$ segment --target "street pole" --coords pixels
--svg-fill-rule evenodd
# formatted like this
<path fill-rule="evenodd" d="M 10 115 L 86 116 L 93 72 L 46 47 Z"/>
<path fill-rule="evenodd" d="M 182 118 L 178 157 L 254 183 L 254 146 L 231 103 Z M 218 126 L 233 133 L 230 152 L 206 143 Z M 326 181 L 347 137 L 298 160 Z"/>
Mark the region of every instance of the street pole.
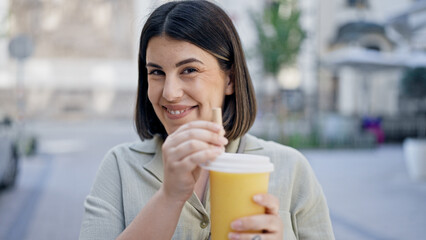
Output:
<path fill-rule="evenodd" d="M 11 57 L 16 59 L 16 92 L 17 118 L 18 150 L 21 154 L 24 149 L 22 149 L 22 144 L 19 143 L 22 139 L 25 126 L 26 108 L 25 98 L 26 94 L 24 78 L 24 72 L 25 60 L 31 56 L 33 52 L 33 43 L 30 37 L 24 34 L 20 34 L 11 39 L 9 43 L 9 53 Z"/>
<path fill-rule="evenodd" d="M 17 119 L 19 123 L 23 123 L 25 118 L 25 94 L 24 73 L 24 60 L 17 60 L 16 77 L 16 94 L 17 100 L 16 98 L 17 106 Z"/>

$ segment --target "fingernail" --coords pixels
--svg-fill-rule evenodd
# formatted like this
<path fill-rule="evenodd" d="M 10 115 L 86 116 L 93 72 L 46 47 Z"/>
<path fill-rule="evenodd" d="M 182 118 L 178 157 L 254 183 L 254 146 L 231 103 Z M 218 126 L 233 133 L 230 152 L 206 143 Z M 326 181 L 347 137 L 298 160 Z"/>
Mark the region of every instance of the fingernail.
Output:
<path fill-rule="evenodd" d="M 254 201 L 260 203 L 261 202 L 263 197 L 261 196 L 263 195 L 254 195 L 253 198 Z"/>
<path fill-rule="evenodd" d="M 234 221 L 231 223 L 231 228 L 235 230 L 241 230 L 242 226 L 242 221 L 238 220 Z"/>
<path fill-rule="evenodd" d="M 232 233 L 232 232 L 228 234 L 228 239 L 236 240 L 240 239 L 240 238 L 239 234 L 235 233 Z"/>
<path fill-rule="evenodd" d="M 221 141 L 225 146 L 228 142 L 228 139 L 224 137 L 221 137 Z"/>

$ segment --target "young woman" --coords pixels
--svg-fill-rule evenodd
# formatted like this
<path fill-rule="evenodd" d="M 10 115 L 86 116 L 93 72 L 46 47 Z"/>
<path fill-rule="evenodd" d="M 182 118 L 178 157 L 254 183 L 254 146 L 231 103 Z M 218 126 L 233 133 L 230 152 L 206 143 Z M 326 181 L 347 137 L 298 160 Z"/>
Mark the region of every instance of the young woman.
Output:
<path fill-rule="evenodd" d="M 256 99 L 239 37 L 231 20 L 221 8 L 207 1 L 178 1 L 167 3 L 157 8 L 149 17 L 141 33 L 139 57 L 139 79 L 135 119 L 135 125 L 141 141 L 117 146 L 107 154 L 99 170 L 91 192 L 85 202 L 86 210 L 79 239 L 210 239 L 209 199 L 205 197 L 209 178 L 209 173 L 198 165 L 213 160 L 224 151 L 268 155 L 276 168 L 270 177 L 269 193 L 253 196 L 256 203 L 266 208 L 266 214 L 245 217 L 234 221 L 231 225 L 233 232 L 229 233 L 229 239 L 334 239 L 328 210 L 322 190 L 305 158 L 297 150 L 272 142 L 267 142 L 247 134 L 255 119 L 256 111 Z M 211 122 L 213 107 L 221 107 L 223 111 L 223 126 Z M 252 234 L 251 230 L 262 230 L 262 234 Z"/>

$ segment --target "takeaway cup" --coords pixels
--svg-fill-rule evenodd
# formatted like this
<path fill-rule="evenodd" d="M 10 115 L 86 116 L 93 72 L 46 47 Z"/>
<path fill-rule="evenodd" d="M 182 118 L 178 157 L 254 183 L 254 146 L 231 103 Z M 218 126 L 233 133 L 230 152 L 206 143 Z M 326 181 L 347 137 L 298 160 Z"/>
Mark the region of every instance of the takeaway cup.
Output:
<path fill-rule="evenodd" d="M 210 171 L 210 193 L 211 215 L 211 240 L 219 240 L 228 239 L 228 233 L 232 231 L 230 226 L 231 222 L 239 218 L 247 216 L 261 214 L 265 212 L 265 208 L 257 204 L 253 200 L 253 196 L 262 193 L 268 193 L 269 174 L 273 171 L 273 166 L 268 157 L 257 155 L 223 153 L 216 160 L 203 167 Z"/>

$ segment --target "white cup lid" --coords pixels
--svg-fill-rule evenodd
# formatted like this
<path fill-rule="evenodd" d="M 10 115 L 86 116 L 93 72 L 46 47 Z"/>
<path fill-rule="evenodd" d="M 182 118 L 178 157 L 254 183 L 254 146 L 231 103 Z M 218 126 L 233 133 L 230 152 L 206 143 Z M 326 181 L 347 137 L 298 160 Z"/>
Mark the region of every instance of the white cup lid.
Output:
<path fill-rule="evenodd" d="M 221 172 L 236 173 L 253 173 L 272 172 L 274 168 L 273 164 L 270 161 L 269 157 L 264 156 L 260 155 L 244 154 L 224 153 L 219 156 L 213 161 L 207 164 L 202 166 L 204 168 L 209 170 Z"/>

